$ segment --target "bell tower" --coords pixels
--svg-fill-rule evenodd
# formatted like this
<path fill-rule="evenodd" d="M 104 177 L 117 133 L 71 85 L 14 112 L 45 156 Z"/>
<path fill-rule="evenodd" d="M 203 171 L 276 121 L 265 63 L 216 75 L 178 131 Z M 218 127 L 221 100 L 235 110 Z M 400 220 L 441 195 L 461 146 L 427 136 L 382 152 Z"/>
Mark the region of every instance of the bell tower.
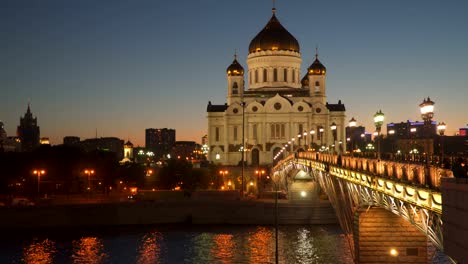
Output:
<path fill-rule="evenodd" d="M 237 58 L 237 54 L 234 54 L 234 59 L 230 66 L 226 69 L 227 77 L 227 101 L 228 105 L 232 104 L 233 102 L 238 101 L 243 97 L 244 87 L 244 70 L 242 66 L 238 63 Z"/>
<path fill-rule="evenodd" d="M 308 70 L 308 83 L 310 94 L 312 98 L 313 103 L 319 103 L 326 104 L 326 67 L 320 62 L 318 58 L 318 53 L 316 49 L 315 60 L 309 67 Z"/>

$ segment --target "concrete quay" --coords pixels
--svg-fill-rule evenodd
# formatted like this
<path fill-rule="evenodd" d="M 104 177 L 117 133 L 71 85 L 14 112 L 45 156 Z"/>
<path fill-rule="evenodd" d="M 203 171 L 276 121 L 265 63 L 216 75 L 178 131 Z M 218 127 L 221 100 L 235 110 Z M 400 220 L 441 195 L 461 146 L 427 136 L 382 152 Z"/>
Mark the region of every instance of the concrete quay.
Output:
<path fill-rule="evenodd" d="M 275 202 L 271 199 L 199 199 L 193 197 L 182 199 L 146 200 L 139 201 L 106 203 L 74 204 L 22 207 L 10 207 L 0 208 L 0 229 L 65 227 L 139 225 L 187 223 L 196 224 L 274 224 L 275 218 Z M 278 200 L 278 216 L 279 224 L 285 225 L 292 224 L 338 224 L 333 208 L 328 201 L 318 199 L 312 202 L 291 202 L 287 200 Z"/>

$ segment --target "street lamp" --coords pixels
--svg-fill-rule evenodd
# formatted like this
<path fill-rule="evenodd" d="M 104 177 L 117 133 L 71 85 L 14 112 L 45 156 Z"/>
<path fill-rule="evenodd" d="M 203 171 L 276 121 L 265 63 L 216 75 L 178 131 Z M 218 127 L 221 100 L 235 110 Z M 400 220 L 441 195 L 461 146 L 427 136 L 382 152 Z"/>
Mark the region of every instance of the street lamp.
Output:
<path fill-rule="evenodd" d="M 304 141 L 305 151 L 309 150 L 308 149 L 307 144 L 307 132 L 305 131 L 304 130 L 303 135 Z"/>
<path fill-rule="evenodd" d="M 319 131 L 321 146 L 322 148 L 323 145 L 323 136 L 324 128 L 321 126 L 320 125 Z"/>
<path fill-rule="evenodd" d="M 446 124 L 443 122 L 442 122 L 437 125 L 437 129 L 440 135 L 440 139 L 441 141 L 440 145 L 441 157 L 441 167 L 444 168 L 444 150 L 443 139 L 446 128 Z"/>
<path fill-rule="evenodd" d="M 354 136 L 353 134 L 355 126 L 356 128 L 357 122 L 353 116 L 352 118 L 349 122 L 350 132 L 350 137 L 349 135 L 350 140 L 351 154 L 351 156 L 353 156 L 354 148 L 353 143 L 354 145 L 353 136 Z"/>
<path fill-rule="evenodd" d="M 383 124 L 384 120 L 384 113 L 380 110 L 376 112 L 374 116 L 374 121 L 376 128 L 377 136 L 377 152 L 378 156 L 377 157 L 380 162 L 381 157 L 380 142 L 380 136 L 381 128 Z"/>
<path fill-rule="evenodd" d="M 241 103 L 242 111 L 242 156 L 241 161 L 242 161 L 241 180 L 241 189 L 240 193 L 241 199 L 244 195 L 244 181 L 245 161 L 245 118 L 245 108 L 246 104 L 243 100 Z"/>
<path fill-rule="evenodd" d="M 313 148 L 314 140 L 315 130 L 313 129 L 310 130 L 311 140 L 310 142 L 311 148 Z"/>
<path fill-rule="evenodd" d="M 302 134 L 300 131 L 297 136 L 298 140 L 298 148 L 302 147 L 301 146 L 301 140 Z"/>
<path fill-rule="evenodd" d="M 423 102 L 419 105 L 422 119 L 424 120 L 424 124 L 426 140 L 427 154 L 431 153 L 430 152 L 429 139 L 430 138 L 431 122 L 434 115 L 434 102 L 430 100 L 429 96 L 428 98 L 423 100 Z"/>
<path fill-rule="evenodd" d="M 91 190 L 90 177 L 90 175 L 93 175 L 95 173 L 93 169 L 85 169 L 84 173 L 87 175 L 88 185 L 88 191 Z"/>
<path fill-rule="evenodd" d="M 260 170 L 256 170 L 255 172 L 257 180 L 257 189 L 258 193 L 260 191 L 259 189 L 261 188 L 259 188 L 261 180 L 263 180 L 263 175 L 265 174 L 265 170 L 261 169 L 263 170 L 258 169 Z"/>
<path fill-rule="evenodd" d="M 427 99 L 423 99 L 423 102 L 419 105 L 422 119 L 424 120 L 424 126 L 426 135 L 426 164 L 428 168 L 430 162 L 429 160 L 430 146 L 430 138 L 431 122 L 434 115 L 434 102 L 430 100 L 429 96 Z M 428 169 L 427 167 L 427 171 L 424 173 L 425 179 L 424 177 L 425 181 L 424 184 L 427 184 Z"/>
<path fill-rule="evenodd" d="M 335 144 L 337 136 L 337 126 L 335 122 L 333 122 L 330 127 L 331 131 L 332 131 L 333 139 L 333 154 L 335 154 Z"/>
<path fill-rule="evenodd" d="M 219 174 L 222 175 L 223 186 L 224 188 L 225 176 L 228 174 L 228 170 L 221 170 L 220 169 Z"/>
<path fill-rule="evenodd" d="M 38 179 L 37 186 L 37 194 L 39 198 L 40 196 L 40 179 L 41 175 L 43 175 L 47 172 L 43 169 L 37 169 L 39 170 L 35 170 L 34 169 L 33 174 L 37 175 Z"/>

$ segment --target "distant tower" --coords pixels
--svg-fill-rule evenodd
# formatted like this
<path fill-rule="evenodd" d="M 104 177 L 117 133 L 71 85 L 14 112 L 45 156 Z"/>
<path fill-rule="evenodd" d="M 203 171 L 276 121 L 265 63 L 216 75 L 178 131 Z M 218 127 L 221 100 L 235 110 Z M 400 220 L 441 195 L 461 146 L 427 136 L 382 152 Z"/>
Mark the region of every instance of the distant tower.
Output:
<path fill-rule="evenodd" d="M 30 105 L 28 103 L 27 113 L 21 118 L 20 116 L 20 124 L 17 128 L 17 135 L 21 141 L 21 151 L 31 151 L 35 148 L 39 146 L 40 142 L 40 129 L 37 123 L 37 117 L 34 119 L 30 109 Z"/>
<path fill-rule="evenodd" d="M 4 128 L 4 123 L 0 121 L 0 140 L 5 139 L 7 138 L 7 134 Z"/>
<path fill-rule="evenodd" d="M 127 141 L 124 145 L 124 159 L 133 160 L 133 144 L 129 141 Z"/>
<path fill-rule="evenodd" d="M 235 53 L 234 58 L 234 59 L 230 66 L 226 69 L 227 77 L 228 92 L 227 95 L 227 101 L 229 105 L 234 101 L 239 101 L 241 100 L 239 99 L 243 97 L 244 87 L 244 70 L 242 66 L 238 63 L 237 59 L 237 55 Z"/>
<path fill-rule="evenodd" d="M 309 66 L 307 76 L 308 74 L 308 80 L 306 83 L 308 84 L 310 92 L 310 96 L 312 97 L 312 103 L 320 103 L 325 105 L 327 100 L 326 97 L 326 67 L 319 61 L 318 56 L 318 52 L 316 48 L 315 61 Z M 305 81 L 303 78 L 303 85 L 305 84 L 304 81 Z"/>

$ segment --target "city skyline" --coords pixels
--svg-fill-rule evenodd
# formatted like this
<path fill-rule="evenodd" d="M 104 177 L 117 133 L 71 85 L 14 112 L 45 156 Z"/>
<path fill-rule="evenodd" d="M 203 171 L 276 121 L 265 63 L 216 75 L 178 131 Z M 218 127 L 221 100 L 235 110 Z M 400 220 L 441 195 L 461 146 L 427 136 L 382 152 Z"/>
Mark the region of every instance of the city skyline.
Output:
<path fill-rule="evenodd" d="M 83 139 L 95 137 L 96 129 L 99 137 L 113 136 L 130 140 L 136 145 L 144 146 L 145 128 L 174 128 L 177 132 L 177 140 L 190 140 L 199 142 L 206 133 L 206 103 L 222 104 L 226 102 L 226 71 L 236 50 L 241 65 L 247 70 L 246 59 L 248 46 L 251 40 L 264 26 L 271 15 L 271 0 L 254 2 L 243 1 L 227 4 L 214 1 L 190 2 L 186 1 L 162 2 L 142 1 L 137 7 L 125 1 L 86 1 L 74 3 L 63 3 L 59 1 L 24 2 L 8 1 L 2 3 L 0 36 L 8 41 L 0 42 L 0 67 L 3 96 L 0 102 L 0 117 L 9 136 L 15 135 L 20 116 L 24 115 L 30 99 L 31 110 L 41 129 L 41 135 L 51 138 L 52 144 L 61 144 L 63 136 L 78 136 Z M 462 1 L 448 4 L 432 1 L 377 3 L 370 1 L 343 4 L 276 1 L 278 20 L 299 40 L 303 60 L 301 77 L 313 60 L 317 44 L 320 59 L 328 70 L 327 83 L 329 103 L 341 100 L 346 106 L 348 120 L 353 117 L 370 132 L 374 130 L 373 115 L 380 109 L 386 114 L 385 123 L 421 120 L 418 106 L 427 95 L 436 103 L 434 120 L 448 124 L 446 135 L 452 135 L 467 123 L 468 106 L 463 95 L 467 90 L 468 35 L 462 33 L 468 20 L 465 15 L 468 5 Z"/>

